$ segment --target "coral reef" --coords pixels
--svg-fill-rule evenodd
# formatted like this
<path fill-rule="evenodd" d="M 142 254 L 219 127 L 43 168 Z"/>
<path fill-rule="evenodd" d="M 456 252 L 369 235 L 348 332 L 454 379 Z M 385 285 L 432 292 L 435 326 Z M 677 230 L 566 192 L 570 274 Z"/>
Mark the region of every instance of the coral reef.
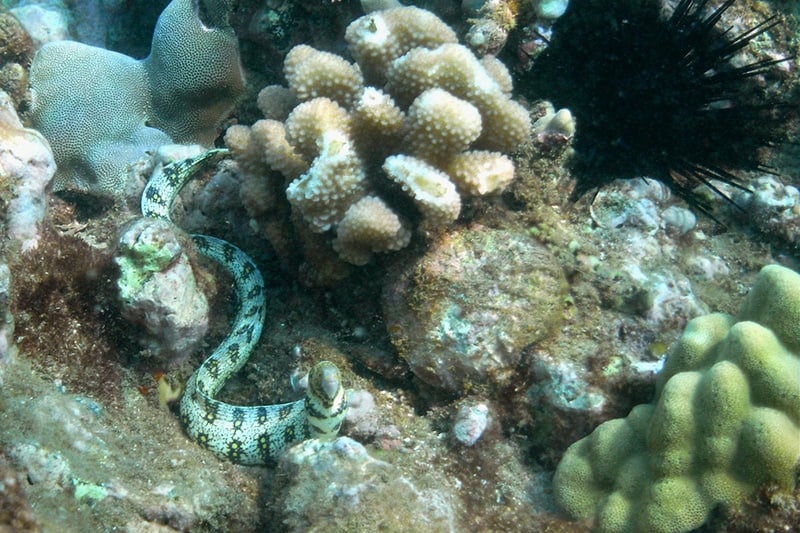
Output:
<path fill-rule="evenodd" d="M 299 44 L 287 54 L 283 68 L 289 87 L 269 86 L 260 92 L 258 103 L 266 118 L 249 127 L 233 126 L 224 137 L 244 173 L 244 189 L 261 192 L 259 200 L 245 200 L 254 218 L 264 220 L 268 206 L 275 206 L 282 187 L 295 215 L 290 221 L 299 236 L 306 235 L 306 248 L 319 248 L 319 241 L 330 241 L 341 259 L 356 265 L 366 264 L 374 253 L 400 249 L 409 244 L 413 220 L 421 232 L 434 233 L 458 218 L 464 198 L 493 194 L 503 190 L 514 177 L 514 165 L 504 153 L 515 151 L 530 135 L 530 119 L 526 110 L 509 98 L 510 76 L 497 60 L 480 61 L 466 48 L 456 43 L 455 32 L 430 12 L 412 7 L 375 11 L 349 24 L 344 37 L 357 64 L 351 64 L 339 56 Z M 276 224 L 268 218 L 264 226 L 279 251 L 286 247 L 274 238 Z M 315 235 L 330 231 L 332 238 Z"/>
<path fill-rule="evenodd" d="M 55 164 L 48 143 L 39 132 L 24 127 L 18 116 L 13 98 L 4 91 L 0 89 L 0 385 L 2 385 L 4 366 L 13 360 L 18 351 L 14 336 L 15 324 L 13 309 L 13 293 L 18 284 L 13 278 L 10 263 L 29 260 L 32 252 L 39 248 L 45 223 L 47 198 L 46 191 L 55 170 Z M 5 48 L 0 52 L 8 62 L 4 66 L 15 65 L 13 58 L 21 59 L 31 42 L 7 14 L 1 13 L 0 18 L 0 40 Z"/>
<path fill-rule="evenodd" d="M 236 39 L 221 14 L 209 21 L 202 20 L 198 11 L 198 0 L 173 0 L 162 13 L 155 28 L 150 55 L 142 60 L 75 42 L 64 41 L 45 45 L 36 54 L 31 67 L 32 123 L 50 141 L 58 168 L 53 189 L 75 189 L 106 195 L 119 195 L 125 187 L 125 168 L 144 155 L 145 151 L 173 142 L 196 142 L 208 145 L 214 141 L 218 124 L 232 108 L 243 87 L 243 82 Z"/>
<path fill-rule="evenodd" d="M 322 358 L 335 361 L 349 390 L 350 408 L 338 444 L 309 442 L 287 449 L 277 465 L 241 468 L 192 443 L 161 399 L 168 384 L 182 383 L 202 360 L 203 348 L 174 363 L 147 356 L 173 341 L 146 337 L 145 329 L 123 318 L 119 290 L 120 235 L 138 215 L 132 199 L 159 164 L 196 155 L 199 147 L 163 147 L 131 167 L 121 202 L 71 193 L 30 192 L 49 209 L 39 231 L 39 246 L 23 254 L 0 227 L 0 459 L 0 508 L 0 530 L 28 509 L 45 531 L 396 531 L 589 531 L 590 524 L 572 522 L 555 504 L 552 474 L 565 449 L 604 421 L 625 416 L 635 405 L 652 401 L 666 351 L 691 318 L 709 311 L 735 313 L 762 265 L 777 262 L 797 269 L 798 192 L 783 179 L 759 178 L 751 195 L 720 188 L 745 209 L 724 228 L 706 217 L 694 217 L 683 201 L 652 177 L 608 182 L 592 200 L 566 201 L 575 179 L 566 166 L 580 121 L 569 111 L 531 100 L 532 140 L 510 150 L 482 147 L 486 118 L 480 103 L 440 85 L 394 96 L 350 59 L 342 35 L 360 2 L 239 2 L 231 20 L 248 64 L 248 89 L 276 82 L 290 45 L 303 44 L 289 55 L 286 84 L 249 95 L 235 113 L 239 124 L 253 124 L 258 112 L 268 119 L 228 134 L 255 137 L 264 153 L 221 163 L 185 187 L 172 212 L 182 229 L 222 237 L 247 251 L 265 276 L 265 332 L 246 365 L 219 393 L 222 400 L 245 404 L 298 400 L 304 371 Z M 718 531 L 791 531 L 798 522 L 800 487 L 790 494 L 768 485 L 734 507 L 717 506 L 703 529 Z M 76 39 L 111 37 L 149 47 L 152 22 L 110 17 L 159 11 L 165 0 L 141 3 L 102 0 L 67 1 Z M 521 49 L 548 36 L 547 27 L 567 1 L 425 1 L 465 43 L 465 6 L 519 7 L 520 49 L 504 51 L 503 62 L 515 70 L 531 59 Z M 177 238 L 209 303 L 208 346 L 229 332 L 234 305 L 228 282 L 195 256 L 179 232 Z M 787 2 L 735 2 L 722 19 L 733 35 Z M 776 26 L 754 40 L 737 60 L 791 54 Z M 406 338 L 396 326 L 425 330 L 450 344 L 430 342 L 429 364 L 447 361 L 430 379 L 425 372 L 425 339 Z M 509 99 L 512 78 L 502 63 L 486 55 L 479 63 Z M 453 38 L 416 57 L 435 63 L 462 52 Z M 322 186 L 341 187 L 334 194 L 353 198 L 335 211 L 312 192 Z M 4 221 L 16 189 L 2 188 L 0 215 Z M 324 150 L 326 160 L 313 167 L 319 181 L 299 181 Z M 620 0 L 597 7 L 646 6 L 651 0 Z M 796 167 L 797 157 L 771 161 L 778 172 Z M 463 130 L 441 130 L 453 114 L 460 115 Z M 720 197 L 707 196 L 724 214 L 737 212 Z M 301 283 L 315 276 L 337 281 L 320 288 Z M 411 169 L 421 170 L 430 182 L 408 184 Z M 59 6 L 63 0 L 21 1 L 17 5 Z M 394 293 L 398 305 L 382 307 L 382 291 Z M 355 151 L 364 175 L 347 164 Z M 544 273 L 541 289 L 529 281 L 535 272 Z M 461 151 L 449 161 L 435 160 L 445 151 Z M 550 324 L 542 339 L 527 334 Z M 481 168 L 506 169 L 480 178 Z M 169 237 L 164 258 L 176 250 Z M 17 105 L 24 124 L 26 103 Z M 340 171 L 354 180 L 335 181 Z M 439 384 L 455 376 L 456 387 Z M 486 349 L 469 353 L 470 342 Z M 767 74 L 765 91 L 777 80 Z M 414 358 L 416 375 L 404 357 Z M 286 190 L 294 181 L 292 204 Z"/>
<path fill-rule="evenodd" d="M 518 176 L 508 193 L 538 193 L 527 209 L 532 222 L 531 232 L 550 247 L 564 270 L 570 287 L 559 335 L 523 351 L 523 361 L 530 361 L 525 410 L 530 419 L 523 426 L 536 456 L 546 464 L 559 461 L 562 451 L 604 421 L 625 416 L 634 405 L 652 400 L 655 373 L 662 367 L 664 352 L 690 319 L 712 311 L 735 313 L 755 274 L 764 264 L 779 261 L 796 268 L 792 260 L 785 261 L 762 238 L 746 239 L 740 230 L 721 231 L 708 217 L 696 218 L 694 227 L 681 234 L 670 218 L 674 212 L 687 214 L 686 204 L 656 180 L 617 180 L 601 189 L 592 203 L 585 198 L 574 205 L 551 209 L 569 194 L 570 178 L 562 173 L 560 155 L 548 153 L 535 162 L 535 175 L 518 162 Z M 719 208 L 726 202 L 720 198 L 713 198 Z"/>
<path fill-rule="evenodd" d="M 566 294 L 566 281 L 559 266 L 547 250 L 532 239 L 509 231 L 469 227 L 443 234 L 421 258 L 409 267 L 398 265 L 387 281 L 384 291 L 383 308 L 388 331 L 400 356 L 405 359 L 416 376 L 433 387 L 450 392 L 461 393 L 475 387 L 496 387 L 507 384 L 514 375 L 523 347 L 543 340 L 555 331 L 560 321 Z M 532 321 L 521 317 L 536 317 Z"/>
<path fill-rule="evenodd" d="M 606 422 L 567 450 L 555 473 L 554 486 L 559 503 L 575 518 L 590 518 L 601 531 L 687 531 L 703 524 L 716 504 L 735 505 L 763 484 L 772 483 L 785 490 L 792 490 L 800 454 L 800 345 L 797 326 L 800 321 L 800 275 L 782 266 L 770 265 L 762 269 L 737 318 L 719 312 L 692 320 L 668 354 L 665 367 L 658 376 L 655 403 L 636 406 L 626 418 Z"/>

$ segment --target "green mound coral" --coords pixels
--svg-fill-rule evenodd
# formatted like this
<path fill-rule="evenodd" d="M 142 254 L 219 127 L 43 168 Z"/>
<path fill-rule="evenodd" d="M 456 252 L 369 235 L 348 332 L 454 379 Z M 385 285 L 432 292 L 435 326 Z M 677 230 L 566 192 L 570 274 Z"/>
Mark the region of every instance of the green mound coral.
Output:
<path fill-rule="evenodd" d="M 162 13 L 155 28 L 150 55 L 141 60 L 80 43 L 64 41 L 46 44 L 37 53 L 31 66 L 30 78 L 32 98 L 31 120 L 33 124 L 50 142 L 58 168 L 54 181 L 54 190 L 74 189 L 107 195 L 120 194 L 124 188 L 126 166 L 143 156 L 146 151 L 171 142 L 211 144 L 216 136 L 216 127 L 234 105 L 243 88 L 243 77 L 236 38 L 227 21 L 228 6 L 224 0 L 173 0 Z"/>
<path fill-rule="evenodd" d="M 762 269 L 737 318 L 719 312 L 692 320 L 668 354 L 665 367 L 658 377 L 655 403 L 636 406 L 626 418 L 607 421 L 587 437 L 570 446 L 556 470 L 554 485 L 557 502 L 575 519 L 592 519 L 597 530 L 613 532 L 634 531 L 661 532 L 687 531 L 702 525 L 715 505 L 735 505 L 767 482 L 786 490 L 793 489 L 796 468 L 800 459 L 800 275 L 786 268 L 772 264 Z"/>

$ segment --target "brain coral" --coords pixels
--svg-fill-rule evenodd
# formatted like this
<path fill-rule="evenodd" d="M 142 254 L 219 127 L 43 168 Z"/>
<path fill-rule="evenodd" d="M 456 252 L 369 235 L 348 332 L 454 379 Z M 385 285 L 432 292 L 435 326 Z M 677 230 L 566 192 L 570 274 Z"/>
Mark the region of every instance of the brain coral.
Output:
<path fill-rule="evenodd" d="M 173 0 L 162 13 L 155 28 L 150 56 L 142 60 L 75 42 L 62 41 L 47 44 L 38 51 L 31 66 L 32 123 L 51 143 L 58 168 L 54 181 L 54 190 L 70 188 L 104 194 L 120 194 L 124 188 L 126 166 L 143 156 L 146 150 L 174 142 L 195 142 L 208 145 L 214 140 L 218 123 L 230 110 L 244 87 L 236 39 L 222 14 L 226 6 L 210 0 Z M 207 20 L 200 19 L 199 1 L 204 2 Z"/>
<path fill-rule="evenodd" d="M 800 275 L 786 268 L 772 264 L 762 269 L 737 318 L 719 312 L 692 320 L 668 354 L 666 365 L 658 377 L 655 403 L 636 406 L 626 418 L 608 421 L 569 448 L 555 472 L 554 485 L 557 501 L 573 518 L 591 518 L 599 531 L 679 532 L 691 530 L 703 524 L 716 504 L 735 505 L 761 485 L 770 483 L 791 491 L 800 455 Z"/>
<path fill-rule="evenodd" d="M 528 138 L 531 126 L 528 111 L 510 98 L 510 75 L 498 60 L 479 60 L 469 49 L 457 44 L 454 31 L 432 13 L 415 7 L 400 7 L 373 12 L 352 22 L 344 35 L 355 64 L 333 54 L 302 45 L 294 47 L 285 57 L 284 70 L 288 87 L 269 86 L 260 93 L 258 103 L 266 118 L 249 127 L 239 125 L 229 129 L 225 140 L 243 170 L 246 191 L 254 191 L 267 175 L 283 189 L 293 212 L 292 223 L 299 232 L 323 234 L 324 245 L 335 250 L 343 261 L 357 265 L 366 264 L 374 253 L 400 249 L 408 244 L 414 225 L 422 232 L 437 231 L 458 218 L 464 197 L 499 193 L 514 178 L 514 165 L 506 155 Z M 253 214 L 276 201 L 244 199 Z M 260 186 L 274 192 L 275 186 Z"/>

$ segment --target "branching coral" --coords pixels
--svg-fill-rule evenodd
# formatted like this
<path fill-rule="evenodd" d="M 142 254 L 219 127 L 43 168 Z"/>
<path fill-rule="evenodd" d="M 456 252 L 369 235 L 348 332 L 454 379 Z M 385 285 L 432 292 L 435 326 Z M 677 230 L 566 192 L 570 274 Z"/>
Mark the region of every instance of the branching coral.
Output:
<path fill-rule="evenodd" d="M 454 221 L 460 213 L 462 197 L 499 193 L 514 177 L 514 164 L 503 153 L 512 152 L 529 137 L 530 119 L 526 110 L 510 98 L 510 75 L 498 60 L 479 61 L 470 50 L 456 43 L 455 32 L 430 12 L 412 6 L 373 12 L 351 23 L 345 34 L 355 65 L 338 56 L 300 44 L 287 54 L 284 66 L 288 87 L 269 86 L 260 92 L 258 104 L 266 117 L 249 128 L 240 125 L 229 129 L 225 139 L 245 174 L 245 181 L 263 182 L 265 176 L 280 174 L 288 185 L 284 191 L 295 215 L 292 222 L 302 230 L 320 233 L 332 230 L 332 246 L 342 260 L 359 265 L 367 263 L 372 253 L 395 250 L 408 245 L 413 220 L 423 231 L 435 231 Z"/>

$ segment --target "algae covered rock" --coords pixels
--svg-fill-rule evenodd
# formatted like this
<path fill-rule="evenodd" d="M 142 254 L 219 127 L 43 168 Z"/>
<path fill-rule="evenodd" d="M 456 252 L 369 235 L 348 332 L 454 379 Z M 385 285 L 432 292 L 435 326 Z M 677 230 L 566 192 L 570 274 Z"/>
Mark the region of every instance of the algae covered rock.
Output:
<path fill-rule="evenodd" d="M 383 300 L 384 315 L 391 338 L 400 355 L 406 360 L 417 377 L 430 385 L 451 392 L 461 392 L 475 385 L 498 386 L 507 383 L 514 373 L 524 347 L 547 338 L 560 322 L 567 286 L 562 270 L 548 250 L 530 237 L 510 231 L 485 228 L 469 228 L 444 234 L 411 268 L 402 269 L 387 283 Z"/>
<path fill-rule="evenodd" d="M 37 248 L 41 239 L 41 234 L 47 203 L 45 192 L 50 183 L 56 169 L 53 155 L 47 142 L 39 132 L 23 127 L 9 95 L 0 89 L 0 203 L 3 207 L 0 220 L 4 226 L 3 230 L 10 241 L 15 242 L 14 249 L 24 252 Z"/>
<path fill-rule="evenodd" d="M 9 463 L 4 455 L 0 455 L 0 477 L 3 483 L 3 489 L 0 493 L 0 530 L 4 531 L 25 532 L 34 532 L 41 531 L 41 527 L 33 512 L 27 496 L 23 488 L 22 476 Z"/>
<path fill-rule="evenodd" d="M 203 338 L 207 330 L 209 318 L 209 308 L 207 300 L 197 282 L 189 259 L 174 226 L 165 220 L 141 218 L 133 222 L 121 235 L 115 261 L 119 267 L 120 275 L 117 284 L 122 314 L 128 319 L 144 326 L 145 330 L 158 342 L 159 347 L 169 359 L 173 357 L 184 357 L 194 349 Z"/>
<path fill-rule="evenodd" d="M 278 466 L 278 482 L 273 488 L 274 502 L 286 531 L 427 531 L 436 532 L 453 531 L 458 505 L 458 498 L 447 482 L 436 486 L 422 486 L 417 479 L 393 464 L 372 458 L 361 444 L 347 437 L 340 437 L 330 442 L 323 442 L 316 439 L 307 440 L 289 449 Z"/>
<path fill-rule="evenodd" d="M 558 503 L 575 519 L 591 519 L 600 531 L 678 532 L 691 530 L 703 524 L 716 505 L 735 506 L 762 485 L 770 483 L 784 490 L 792 490 L 800 454 L 800 276 L 787 268 L 771 265 L 763 268 L 738 317 L 717 313 L 693 319 L 668 354 L 666 364 L 657 381 L 656 401 L 635 407 L 626 418 L 607 421 L 568 449 L 556 471 L 553 485 Z"/>

